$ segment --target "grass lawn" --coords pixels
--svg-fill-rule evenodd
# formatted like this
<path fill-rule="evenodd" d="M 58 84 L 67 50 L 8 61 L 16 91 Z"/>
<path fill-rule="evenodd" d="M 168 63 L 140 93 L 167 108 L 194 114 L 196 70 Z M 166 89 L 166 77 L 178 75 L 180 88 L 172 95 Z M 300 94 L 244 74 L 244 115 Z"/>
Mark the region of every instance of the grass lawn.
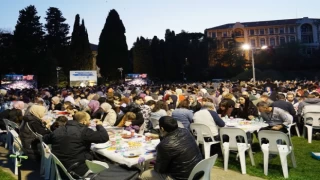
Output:
<path fill-rule="evenodd" d="M 10 174 L 6 172 L 4 172 L 0 167 L 0 179 L 3 180 L 15 180 L 15 178 Z"/>
<path fill-rule="evenodd" d="M 296 180 L 313 180 L 320 179 L 320 161 L 312 158 L 310 152 L 320 152 L 320 140 L 313 140 L 311 145 L 306 141 L 308 140 L 301 137 L 294 136 L 292 139 L 297 164 L 297 168 L 293 168 L 291 161 L 290 155 L 287 156 L 288 162 L 289 179 Z M 269 179 L 276 180 L 285 179 L 283 176 L 281 162 L 278 156 L 269 160 L 268 176 L 265 176 L 263 172 L 263 154 L 258 143 L 258 141 L 255 137 L 253 147 L 253 151 L 255 152 L 254 157 L 255 162 L 256 166 L 252 166 L 248 154 L 246 154 L 246 164 L 247 174 L 254 176 L 260 177 L 265 179 Z M 240 160 L 239 162 L 235 160 L 235 154 L 231 153 L 229 159 L 229 169 L 237 171 L 241 173 Z M 221 155 L 216 162 L 216 166 L 223 167 L 223 159 Z"/>

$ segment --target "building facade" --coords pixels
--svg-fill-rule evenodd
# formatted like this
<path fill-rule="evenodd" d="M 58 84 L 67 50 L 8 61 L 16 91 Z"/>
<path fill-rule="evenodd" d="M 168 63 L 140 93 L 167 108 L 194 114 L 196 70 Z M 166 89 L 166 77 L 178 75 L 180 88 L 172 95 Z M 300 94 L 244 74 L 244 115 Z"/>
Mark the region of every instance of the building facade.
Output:
<path fill-rule="evenodd" d="M 299 41 L 305 46 L 306 46 L 305 50 L 307 54 L 312 53 L 312 49 L 319 48 L 320 40 L 320 19 L 317 19 L 305 17 L 304 18 L 294 19 L 275 20 L 267 21 L 247 22 L 241 23 L 239 22 L 227 24 L 210 28 L 205 30 L 206 37 L 211 37 L 217 39 L 220 44 L 218 46 L 218 50 L 226 50 L 228 47 L 228 41 L 235 38 L 235 41 L 246 44 L 250 44 L 252 48 L 258 49 L 265 45 L 275 47 L 286 43 Z M 249 53 L 246 53 L 246 58 L 249 59 Z"/>

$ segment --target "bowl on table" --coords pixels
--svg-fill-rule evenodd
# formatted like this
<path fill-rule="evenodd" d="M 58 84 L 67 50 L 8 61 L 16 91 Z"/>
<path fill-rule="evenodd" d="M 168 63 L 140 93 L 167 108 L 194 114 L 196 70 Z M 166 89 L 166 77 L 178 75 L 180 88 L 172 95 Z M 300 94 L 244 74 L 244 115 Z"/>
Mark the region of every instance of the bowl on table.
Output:
<path fill-rule="evenodd" d="M 132 158 L 137 157 L 141 155 L 141 151 L 139 150 L 134 150 L 130 151 L 127 151 L 123 153 L 124 158 L 125 157 Z"/>

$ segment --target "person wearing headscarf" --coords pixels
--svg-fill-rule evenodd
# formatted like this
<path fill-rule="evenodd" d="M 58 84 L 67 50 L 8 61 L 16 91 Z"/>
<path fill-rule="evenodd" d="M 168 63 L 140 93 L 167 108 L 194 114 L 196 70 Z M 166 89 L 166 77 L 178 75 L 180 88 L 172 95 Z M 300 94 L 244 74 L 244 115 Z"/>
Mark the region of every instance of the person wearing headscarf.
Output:
<path fill-rule="evenodd" d="M 42 134 L 40 135 L 50 134 L 50 130 L 45 126 L 47 125 L 42 119 L 45 115 L 46 109 L 44 106 L 36 105 L 32 105 L 29 111 L 30 111 L 30 115 L 27 115 L 23 117 L 23 121 L 21 126 L 19 135 L 21 139 L 22 144 L 24 148 L 24 152 L 28 155 L 29 158 L 35 160 L 39 160 L 41 159 L 41 155 L 38 146 L 39 141 L 36 136 L 35 133 Z M 49 123 L 48 126 L 49 128 Z"/>
<path fill-rule="evenodd" d="M 61 111 L 62 109 L 62 105 L 60 101 L 60 98 L 56 96 L 52 98 L 51 101 L 51 110 L 57 110 Z"/>
<path fill-rule="evenodd" d="M 90 107 L 91 113 L 91 118 L 94 119 L 101 119 L 102 112 L 103 111 L 99 110 L 100 104 L 97 100 L 91 100 L 88 105 L 89 109 Z"/>
<path fill-rule="evenodd" d="M 104 115 L 102 117 L 103 125 L 108 126 L 114 126 L 115 123 L 117 119 L 117 113 L 113 110 L 111 105 L 108 103 L 102 103 L 104 104 L 100 104 L 102 105 L 100 106 L 103 111 Z"/>
<path fill-rule="evenodd" d="M 198 101 L 196 96 L 194 95 L 189 95 L 188 99 L 189 103 L 189 109 L 193 111 L 193 113 L 194 113 L 200 110 L 201 109 L 201 105 Z"/>

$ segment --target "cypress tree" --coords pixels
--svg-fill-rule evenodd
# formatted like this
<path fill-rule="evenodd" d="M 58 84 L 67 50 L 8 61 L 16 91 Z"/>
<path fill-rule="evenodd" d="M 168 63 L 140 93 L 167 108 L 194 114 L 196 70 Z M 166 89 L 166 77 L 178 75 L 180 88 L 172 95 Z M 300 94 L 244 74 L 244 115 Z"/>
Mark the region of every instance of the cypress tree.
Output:
<path fill-rule="evenodd" d="M 107 78 L 115 79 L 119 77 L 119 73 L 118 68 L 123 67 L 123 75 L 127 72 L 130 67 L 130 63 L 128 55 L 128 47 L 126 41 L 125 28 L 116 10 L 111 10 L 107 18 L 103 29 L 100 35 L 98 49 L 97 64 L 100 69 L 101 75 Z"/>

